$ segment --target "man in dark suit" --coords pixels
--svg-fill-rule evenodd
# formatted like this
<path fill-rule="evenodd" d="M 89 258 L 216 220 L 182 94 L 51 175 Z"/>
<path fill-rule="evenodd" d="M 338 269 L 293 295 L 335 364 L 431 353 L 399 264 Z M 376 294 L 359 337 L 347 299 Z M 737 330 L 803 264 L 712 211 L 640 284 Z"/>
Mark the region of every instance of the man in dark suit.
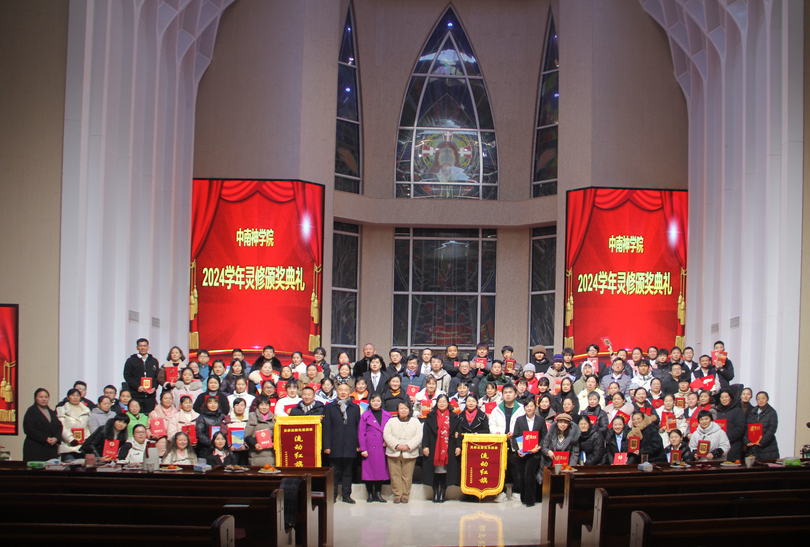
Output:
<path fill-rule="evenodd" d="M 362 378 L 366 380 L 369 396 L 376 393 L 381 394 L 387 385 L 390 377 L 387 373 L 383 371 L 383 360 L 381 356 L 374 354 L 369 359 L 369 370 L 363 374 Z"/>
<path fill-rule="evenodd" d="M 123 375 L 133 399 L 137 399 L 140 404 L 142 413 L 147 415 L 156 407 L 156 399 L 155 394 L 157 386 L 157 376 L 160 366 L 158 360 L 148 353 L 150 344 L 146 338 L 137 339 L 137 347 L 138 353 L 131 355 L 127 360 L 124 367 Z M 148 390 L 142 386 L 142 378 L 150 378 L 152 386 Z"/>
<path fill-rule="evenodd" d="M 358 433 L 360 418 L 360 409 L 350 398 L 350 387 L 346 384 L 342 384 L 337 387 L 337 399 L 326 406 L 322 423 L 323 450 L 329 457 L 330 464 L 334 471 L 335 484 L 342 484 L 342 498 L 344 502 L 352 504 L 356 503 L 351 497 L 353 463 L 360 450 L 359 446 Z M 337 487 L 333 498 L 337 499 Z"/>

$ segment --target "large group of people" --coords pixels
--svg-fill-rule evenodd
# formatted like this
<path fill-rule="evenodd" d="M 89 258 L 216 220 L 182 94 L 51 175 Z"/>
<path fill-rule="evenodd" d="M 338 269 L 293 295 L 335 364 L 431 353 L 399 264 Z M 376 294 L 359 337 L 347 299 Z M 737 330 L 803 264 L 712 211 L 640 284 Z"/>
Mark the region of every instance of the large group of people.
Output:
<path fill-rule="evenodd" d="M 457 345 L 448 346 L 440 357 L 428 349 L 408 356 L 393 348 L 386 359 L 367 343 L 360 360 L 352 364 L 347 353 L 340 353 L 336 364 L 327 363 L 325 348 L 316 348 L 312 362 L 305 363 L 301 352 L 292 353 L 290 364 L 283 364 L 269 345 L 251 365 L 236 348 L 227 363 L 200 349 L 189 363 L 180 347 L 171 348 L 163 365 L 149 352 L 149 341 L 139 338 L 136 352 L 124 364 L 122 390 L 108 384 L 95 402 L 87 398 L 87 385 L 79 380 L 53 409 L 46 389 L 38 389 L 23 421 L 25 461 L 59 458 L 66 462 L 92 455 L 99 461 L 140 462 L 151 444 L 164 464 L 191 465 L 203 460 L 212 465 L 275 465 L 272 439 L 276 416 L 321 416 L 323 461 L 335 469 L 335 495 L 352 504 L 351 489 L 359 465 L 361 480 L 366 483 L 369 502 L 383 502 L 382 485 L 390 481 L 394 503 L 408 503 L 416 464 L 421 465 L 421 483 L 433 486 L 433 502 L 443 503 L 447 486 L 460 485 L 462 441 L 465 435 L 487 433 L 507 435 L 507 474 L 512 484 L 512 497 L 529 506 L 535 505 L 541 467 L 555 464 L 574 465 L 629 464 L 704 460 L 735 461 L 749 455 L 762 459 L 779 458 L 776 434 L 779 419 L 766 394 L 734 383 L 734 368 L 720 340 L 714 346 L 724 359 L 703 355 L 695 360 L 693 348 L 639 348 L 601 352 L 596 344 L 587 347 L 587 356 L 578 360 L 570 347 L 548 359 L 545 347 L 535 347 L 528 364 L 517 363 L 511 346 L 501 348 L 502 359 L 494 359 L 487 344 L 479 344 L 470 358 L 460 357 Z M 494 501 L 508 500 L 506 487 Z"/>

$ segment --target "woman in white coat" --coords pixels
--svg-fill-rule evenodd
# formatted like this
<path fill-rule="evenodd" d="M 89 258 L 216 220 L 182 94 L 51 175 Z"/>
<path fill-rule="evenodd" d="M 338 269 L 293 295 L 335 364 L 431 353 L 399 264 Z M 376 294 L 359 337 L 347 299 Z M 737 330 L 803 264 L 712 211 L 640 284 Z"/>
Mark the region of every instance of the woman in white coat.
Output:
<path fill-rule="evenodd" d="M 62 432 L 62 441 L 59 448 L 59 452 L 63 461 L 68 462 L 84 456 L 80 453 L 81 444 L 90 436 L 89 423 L 91 411 L 81 401 L 82 397 L 80 392 L 73 387 L 67 393 L 67 403 L 56 409 L 57 416 L 63 425 Z"/>
<path fill-rule="evenodd" d="M 413 473 L 421 442 L 423 428 L 418 418 L 410 416 L 410 408 L 406 403 L 402 402 L 398 404 L 397 417 L 391 419 L 387 422 L 383 431 L 383 438 L 386 448 L 386 455 L 392 488 L 394 496 L 394 503 L 408 503 L 411 489 Z"/>

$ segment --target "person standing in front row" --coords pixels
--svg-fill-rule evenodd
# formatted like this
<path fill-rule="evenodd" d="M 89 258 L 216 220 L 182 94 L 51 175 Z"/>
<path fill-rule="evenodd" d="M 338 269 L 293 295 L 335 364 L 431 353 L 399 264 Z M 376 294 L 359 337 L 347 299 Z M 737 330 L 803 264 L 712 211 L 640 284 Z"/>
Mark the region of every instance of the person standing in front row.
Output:
<path fill-rule="evenodd" d="M 337 389 L 337 400 L 326 406 L 322 423 L 323 450 L 329 457 L 330 464 L 334 471 L 334 479 L 336 484 L 342 484 L 342 498 L 344 502 L 352 504 L 356 503 L 351 497 L 353 464 L 358 452 L 360 451 L 358 435 L 361 414 L 359 408 L 349 397 L 349 385 L 341 384 Z M 337 499 L 337 487 L 333 498 Z"/>
<path fill-rule="evenodd" d="M 408 503 L 411 489 L 414 468 L 422 439 L 422 425 L 417 417 L 411 417 L 410 406 L 405 402 L 400 402 L 397 411 L 397 417 L 388 421 L 384 427 L 383 436 L 386 447 L 386 453 L 394 498 L 393 503 Z"/>
<path fill-rule="evenodd" d="M 160 365 L 156 358 L 149 354 L 149 343 L 147 339 L 141 337 L 137 342 L 137 353 L 130 356 L 125 363 L 123 375 L 133 398 L 139 401 L 143 413 L 148 415 L 156 407 L 156 398 L 157 378 Z M 150 378 L 152 386 L 148 389 L 142 387 L 142 378 Z"/>

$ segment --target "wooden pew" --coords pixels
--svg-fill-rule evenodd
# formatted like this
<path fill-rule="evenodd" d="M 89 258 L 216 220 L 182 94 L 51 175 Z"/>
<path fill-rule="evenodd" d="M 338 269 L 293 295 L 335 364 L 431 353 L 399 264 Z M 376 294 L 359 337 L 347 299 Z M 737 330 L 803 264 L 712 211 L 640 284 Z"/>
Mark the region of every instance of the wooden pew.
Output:
<path fill-rule="evenodd" d="M 98 493 L 123 492 L 148 495 L 158 491 L 176 492 L 181 490 L 189 495 L 212 495 L 225 497 L 237 494 L 244 497 L 267 496 L 272 490 L 280 487 L 281 479 L 289 477 L 297 477 L 303 479 L 299 497 L 299 520 L 302 537 L 297 542 L 308 547 L 332 547 L 334 543 L 333 521 L 334 517 L 334 491 L 333 470 L 329 468 L 315 468 L 283 469 L 280 474 L 264 475 L 253 474 L 226 474 L 221 469 L 205 474 L 198 474 L 187 472 L 174 474 L 162 473 L 149 474 L 136 472 L 104 473 L 96 471 L 79 472 L 71 471 L 28 471 L 18 462 L 6 462 L 0 466 L 0 491 L 17 491 L 22 486 L 44 492 L 70 493 L 75 492 Z"/>
<path fill-rule="evenodd" d="M 91 545 L 125 547 L 142 547 L 146 545 L 162 547 L 189 546 L 235 547 L 235 529 L 233 516 L 225 515 L 216 519 L 211 526 L 141 525 L 136 526 L 110 523 L 74 524 L 39 522 L 34 525 L 25 523 L 7 522 L 2 524 L 2 537 L 5 545 L 47 546 L 60 545 L 86 546 Z"/>
<path fill-rule="evenodd" d="M 686 517 L 696 520 L 706 517 L 730 519 L 748 517 L 810 515 L 810 489 L 792 490 L 773 490 L 730 492 L 707 492 L 698 494 L 644 495 L 612 496 L 603 488 L 597 488 L 595 495 L 593 522 L 589 525 L 583 525 L 581 547 L 625 546 L 629 543 L 631 528 L 631 513 L 642 507 L 649 518 L 656 522 L 662 521 L 681 520 Z"/>
<path fill-rule="evenodd" d="M 225 512 L 233 518 L 235 527 L 244 530 L 247 538 L 255 542 L 279 547 L 294 544 L 294 534 L 286 534 L 284 524 L 284 498 L 281 490 L 274 490 L 270 495 L 257 498 L 236 497 L 219 498 L 214 496 L 174 496 L 163 493 L 147 495 L 100 494 L 72 493 L 68 494 L 19 492 L 0 497 L 0 512 L 6 521 L 29 525 L 31 529 L 45 518 L 49 524 L 85 524 L 110 523 L 131 526 L 160 526 L 179 525 L 198 526 L 202 523 L 214 521 Z"/>
<path fill-rule="evenodd" d="M 708 544 L 732 545 L 736 544 L 753 545 L 804 545 L 810 530 L 810 519 L 803 515 L 797 516 L 775 516 L 722 519 L 655 521 L 642 511 L 633 511 L 631 519 L 631 547 L 681 547 L 685 544 L 693 544 L 697 540 L 701 540 Z"/>
<path fill-rule="evenodd" d="M 554 509 L 554 533 L 550 543 L 556 546 L 567 546 L 579 542 L 583 526 L 592 524 L 596 488 L 604 488 L 611 496 L 671 494 L 683 494 L 713 491 L 732 491 L 810 488 L 810 469 L 775 469 L 764 467 L 756 469 L 726 469 L 712 467 L 693 471 L 671 471 L 655 473 L 643 473 L 637 472 L 604 474 L 569 474 L 564 478 L 565 484 L 561 502 Z"/>

